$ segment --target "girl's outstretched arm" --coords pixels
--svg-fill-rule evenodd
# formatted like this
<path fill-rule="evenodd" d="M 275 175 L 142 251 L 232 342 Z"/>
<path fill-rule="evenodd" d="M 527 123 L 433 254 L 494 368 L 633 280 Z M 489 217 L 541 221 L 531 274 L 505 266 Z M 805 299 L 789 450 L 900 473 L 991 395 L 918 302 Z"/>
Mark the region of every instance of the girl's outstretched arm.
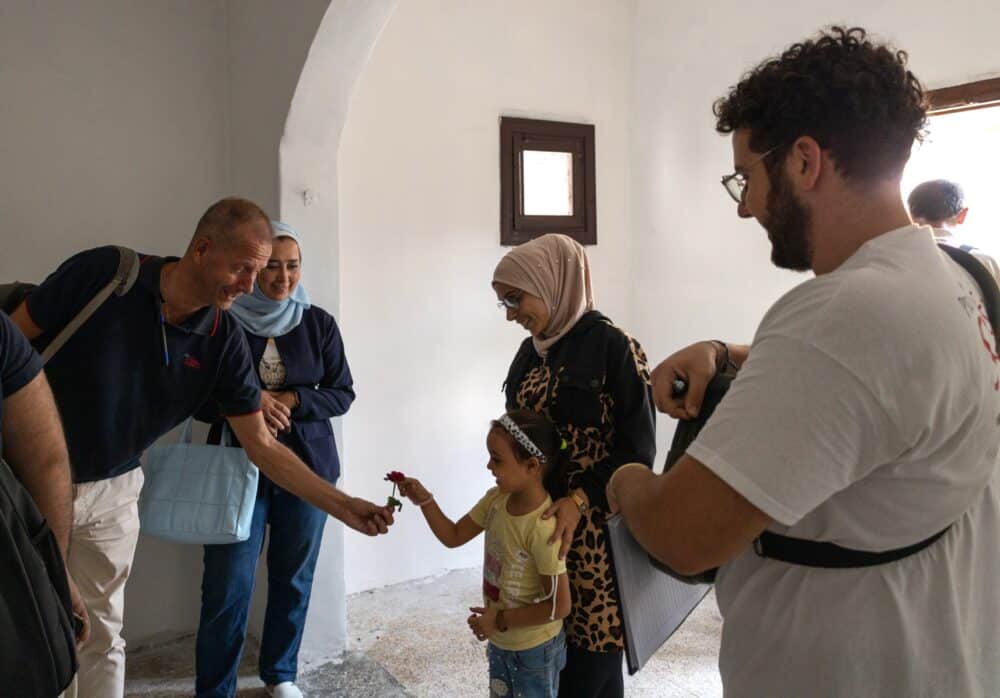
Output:
<path fill-rule="evenodd" d="M 449 548 L 454 548 L 465 544 L 481 533 L 483 528 L 473 521 L 468 514 L 463 516 L 458 522 L 454 522 L 443 513 L 432 496 L 416 478 L 407 478 L 399 484 L 400 493 L 407 497 L 410 501 L 419 506 L 431 530 L 442 544 Z"/>

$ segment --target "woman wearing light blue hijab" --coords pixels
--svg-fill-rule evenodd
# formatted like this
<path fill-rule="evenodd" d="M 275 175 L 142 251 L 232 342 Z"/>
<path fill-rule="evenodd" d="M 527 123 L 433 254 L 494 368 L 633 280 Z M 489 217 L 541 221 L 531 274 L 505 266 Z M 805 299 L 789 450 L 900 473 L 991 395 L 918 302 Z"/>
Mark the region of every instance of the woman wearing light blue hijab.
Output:
<path fill-rule="evenodd" d="M 271 526 L 267 553 L 268 597 L 260 651 L 259 676 L 277 698 L 300 698 L 302 694 L 296 686 L 297 660 L 326 514 L 261 476 L 249 540 L 229 545 L 205 546 L 201 617 L 196 645 L 197 697 L 229 697 L 234 695 L 258 559 L 267 527 Z M 230 310 L 244 329 L 263 389 L 261 408 L 268 425 L 279 439 L 320 475 L 334 483 L 339 475 L 339 463 L 329 418 L 345 414 L 355 396 L 340 334 L 333 317 L 310 302 L 300 279 L 302 260 L 301 244 L 295 231 L 283 223 L 272 221 L 275 236 L 268 265 L 258 276 L 253 293 L 238 297 Z M 209 439 L 218 443 L 222 428 L 221 419 L 213 425 Z"/>

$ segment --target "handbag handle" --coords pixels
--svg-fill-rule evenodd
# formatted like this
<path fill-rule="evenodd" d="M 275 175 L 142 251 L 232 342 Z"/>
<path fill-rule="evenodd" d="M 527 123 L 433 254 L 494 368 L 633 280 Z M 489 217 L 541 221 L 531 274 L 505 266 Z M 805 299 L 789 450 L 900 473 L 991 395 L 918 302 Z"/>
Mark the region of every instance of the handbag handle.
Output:
<path fill-rule="evenodd" d="M 224 419 L 221 432 L 221 445 L 228 447 L 232 447 L 232 433 L 229 426 L 228 420 Z"/>
<path fill-rule="evenodd" d="M 184 421 L 178 443 L 183 444 L 189 444 L 192 442 L 193 418 L 190 417 Z"/>
<path fill-rule="evenodd" d="M 188 444 L 192 443 L 193 435 L 193 417 L 190 417 L 184 421 L 178 443 L 183 444 Z M 232 433 L 226 420 L 223 420 L 221 435 L 221 446 L 231 447 L 233 438 Z"/>

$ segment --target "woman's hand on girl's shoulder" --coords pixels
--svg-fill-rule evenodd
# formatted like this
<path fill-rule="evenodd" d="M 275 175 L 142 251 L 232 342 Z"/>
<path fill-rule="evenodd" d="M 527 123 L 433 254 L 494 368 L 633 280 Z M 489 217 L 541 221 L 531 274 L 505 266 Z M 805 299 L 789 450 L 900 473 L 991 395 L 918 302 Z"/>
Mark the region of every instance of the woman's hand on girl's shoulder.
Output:
<path fill-rule="evenodd" d="M 558 556 L 560 560 L 564 560 L 570 548 L 582 515 L 578 505 L 571 497 L 563 497 L 554 502 L 542 515 L 543 520 L 556 516 L 556 529 L 548 541 L 549 546 L 559 541 L 560 545 Z"/>

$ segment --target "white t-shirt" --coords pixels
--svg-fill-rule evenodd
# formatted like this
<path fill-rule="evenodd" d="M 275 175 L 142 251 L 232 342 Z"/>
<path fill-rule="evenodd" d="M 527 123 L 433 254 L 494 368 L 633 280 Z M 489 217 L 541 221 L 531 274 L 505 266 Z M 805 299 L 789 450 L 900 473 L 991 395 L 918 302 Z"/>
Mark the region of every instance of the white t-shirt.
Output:
<path fill-rule="evenodd" d="M 727 696 L 1000 696 L 1000 508 L 997 457 L 1000 441 L 1000 366 L 976 285 L 966 273 L 937 249 L 928 228 L 908 226 L 870 240 L 837 270 L 801 284 L 775 303 L 760 325 L 748 359 L 715 415 L 688 452 L 772 518 L 771 531 L 863 550 L 887 550 L 911 545 L 955 523 L 945 536 L 921 552 L 894 563 L 861 569 L 816 569 L 763 559 L 749 549 L 719 571 L 716 594 L 724 619 L 720 667 Z"/>
<path fill-rule="evenodd" d="M 277 348 L 274 338 L 269 338 L 259 363 L 258 370 L 263 387 L 267 390 L 279 390 L 285 387 L 287 375 L 286 367 Z"/>

